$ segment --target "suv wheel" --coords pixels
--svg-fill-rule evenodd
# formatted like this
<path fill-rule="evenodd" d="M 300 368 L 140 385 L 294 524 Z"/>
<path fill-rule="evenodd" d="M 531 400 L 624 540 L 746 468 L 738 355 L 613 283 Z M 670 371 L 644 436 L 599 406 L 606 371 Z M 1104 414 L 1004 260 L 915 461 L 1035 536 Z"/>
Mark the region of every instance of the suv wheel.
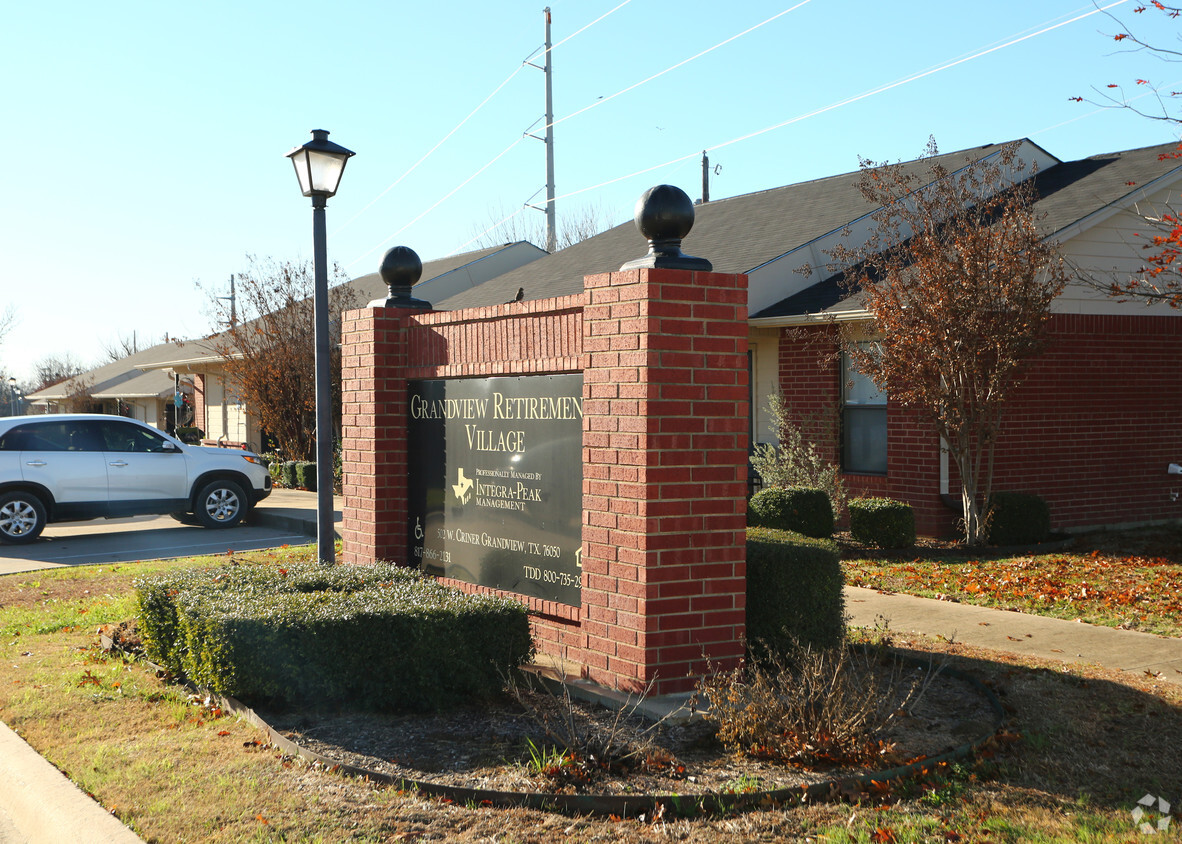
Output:
<path fill-rule="evenodd" d="M 247 500 L 241 487 L 238 483 L 228 480 L 217 480 L 206 484 L 200 490 L 195 500 L 195 514 L 202 525 L 211 528 L 227 528 L 238 524 L 247 512 Z"/>
<path fill-rule="evenodd" d="M 40 535 L 46 524 L 47 517 L 44 505 L 36 495 L 22 491 L 0 495 L 0 541 L 12 544 L 18 544 L 32 542 Z"/>

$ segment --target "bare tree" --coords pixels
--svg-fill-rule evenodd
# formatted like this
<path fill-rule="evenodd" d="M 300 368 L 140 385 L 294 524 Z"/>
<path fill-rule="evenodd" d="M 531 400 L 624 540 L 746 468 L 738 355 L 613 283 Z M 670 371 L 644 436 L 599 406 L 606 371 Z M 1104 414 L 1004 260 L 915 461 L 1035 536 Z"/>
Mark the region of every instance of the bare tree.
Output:
<path fill-rule="evenodd" d="M 70 351 L 44 356 L 34 363 L 34 385 L 33 392 L 39 391 L 58 384 L 82 374 L 86 369 L 83 365 Z"/>
<path fill-rule="evenodd" d="M 101 342 L 103 354 L 103 362 L 117 362 L 139 351 L 137 333 L 133 332 L 128 337 L 119 332 L 112 338 Z"/>
<path fill-rule="evenodd" d="M 545 220 L 540 216 L 531 214 L 528 207 L 515 212 L 507 212 L 502 204 L 489 214 L 490 224 L 482 229 L 478 226 L 474 227 L 476 246 L 482 249 L 509 243 L 524 241 L 540 246 L 546 243 Z M 575 211 L 558 214 L 557 249 L 561 250 L 598 234 L 610 227 L 605 210 L 600 205 L 586 205 Z"/>
<path fill-rule="evenodd" d="M 1163 46 L 1160 40 L 1163 26 L 1170 26 L 1182 16 L 1182 7 L 1168 5 L 1152 0 L 1145 4 L 1134 7 L 1133 13 L 1139 16 L 1149 13 L 1145 20 L 1139 20 L 1136 27 L 1105 9 L 1100 10 L 1112 21 L 1115 31 L 1105 35 L 1118 45 L 1121 52 L 1142 52 L 1149 58 L 1168 64 L 1182 62 L 1182 44 L 1174 48 Z M 1175 123 L 1179 122 L 1175 104 L 1182 91 L 1164 89 L 1146 73 L 1145 78 L 1138 77 L 1126 83 L 1110 82 L 1101 87 L 1093 87 L 1094 97 L 1074 96 L 1070 100 L 1124 109 L 1153 120 Z M 1149 99 L 1150 105 L 1142 105 L 1141 100 Z M 1182 39 L 1175 34 L 1174 40 L 1179 43 Z M 1146 32 L 1151 32 L 1154 40 L 1150 39 Z M 1140 91 L 1130 96 L 1129 91 Z"/>
<path fill-rule="evenodd" d="M 249 411 L 267 434 L 276 440 L 286 459 L 315 460 L 314 294 L 314 270 L 310 262 L 294 262 L 248 256 L 248 270 L 237 275 L 236 322 L 214 338 L 215 347 L 226 360 L 226 374 Z M 341 365 L 339 341 L 342 311 L 360 306 L 356 293 L 339 285 L 347 279 L 339 267 L 334 267 L 329 293 L 332 360 L 331 369 L 334 428 L 340 428 L 340 405 Z M 210 297 L 219 317 L 229 324 L 229 304 L 211 293 Z"/>
<path fill-rule="evenodd" d="M 1017 145 L 1006 146 L 995 158 L 972 162 L 952 173 L 936 160 L 937 149 L 933 138 L 922 158 L 924 168 L 862 162 L 859 191 L 880 209 L 871 216 L 876 225 L 867 243 L 858 248 L 837 247 L 832 256 L 849 269 L 846 280 L 862 293 L 879 339 L 868 346 L 847 334 L 843 346 L 856 367 L 899 403 L 915 409 L 943 438 L 960 475 L 966 541 L 981 544 L 987 535 L 983 509 L 991 493 L 994 448 L 1001 432 L 1003 403 L 1019 380 L 1021 364 L 1037 352 L 1052 300 L 1061 292 L 1067 278 L 1056 246 L 1044 240 L 1033 212 L 1034 186 L 1017 155 Z"/>
<path fill-rule="evenodd" d="M 9 304 L 0 315 L 0 343 L 2 343 L 8 334 L 16 324 L 17 319 L 15 309 Z"/>
<path fill-rule="evenodd" d="M 1145 257 L 1143 265 L 1133 273 L 1107 276 L 1081 272 L 1077 275 L 1085 283 L 1121 300 L 1136 300 L 1149 304 L 1163 303 L 1172 308 L 1182 308 L 1182 214 L 1168 204 L 1161 208 L 1137 209 L 1145 225 L 1144 232 L 1135 233 Z M 1114 31 L 1107 34 L 1121 52 L 1142 53 L 1149 59 L 1167 64 L 1182 63 L 1182 37 L 1175 33 L 1173 37 L 1176 46 L 1165 46 L 1163 32 L 1167 28 L 1173 28 L 1182 16 L 1182 7 L 1166 5 L 1156 0 L 1133 7 L 1132 13 L 1139 18 L 1135 26 L 1105 9 L 1100 10 L 1113 22 Z M 1178 98 L 1182 96 L 1182 91 L 1164 88 L 1147 74 L 1125 82 L 1110 82 L 1101 87 L 1093 87 L 1093 97 L 1075 96 L 1069 99 L 1110 108 L 1125 109 L 1151 120 L 1172 124 L 1182 123 L 1178 108 Z M 1163 160 L 1182 159 L 1182 146 L 1161 156 Z"/>

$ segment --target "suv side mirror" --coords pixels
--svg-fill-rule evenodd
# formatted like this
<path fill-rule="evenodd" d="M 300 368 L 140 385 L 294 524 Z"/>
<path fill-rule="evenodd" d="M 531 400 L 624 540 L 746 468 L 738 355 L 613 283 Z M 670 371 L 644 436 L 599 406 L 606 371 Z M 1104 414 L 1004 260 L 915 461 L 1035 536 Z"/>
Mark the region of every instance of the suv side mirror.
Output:
<path fill-rule="evenodd" d="M 181 453 L 180 449 L 175 443 L 166 440 L 163 445 L 162 450 L 165 453 Z"/>

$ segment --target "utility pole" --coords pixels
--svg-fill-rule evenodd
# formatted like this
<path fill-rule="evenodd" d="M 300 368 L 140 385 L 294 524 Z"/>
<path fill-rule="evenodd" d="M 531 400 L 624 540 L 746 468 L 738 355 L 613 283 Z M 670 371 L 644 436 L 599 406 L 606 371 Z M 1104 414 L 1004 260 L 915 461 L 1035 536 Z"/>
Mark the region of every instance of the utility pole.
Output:
<path fill-rule="evenodd" d="M 709 160 L 706 149 L 702 151 L 702 193 L 701 204 L 709 203 Z"/>
<path fill-rule="evenodd" d="M 230 304 L 229 327 L 232 328 L 236 327 L 237 322 L 236 309 L 235 275 L 231 274 L 230 279 L 230 295 L 227 297 L 216 297 L 223 301 L 228 300 Z"/>
<path fill-rule="evenodd" d="M 544 210 L 546 215 L 546 252 L 553 253 L 557 250 L 555 197 L 553 110 L 552 84 L 551 25 L 551 16 L 550 7 L 543 9 L 545 22 L 545 36 L 544 41 L 545 61 L 543 66 L 539 66 L 527 60 L 525 64 L 543 71 L 545 75 L 545 134 L 543 138 L 533 134 L 527 129 L 525 135 L 544 142 L 546 149 L 546 203 L 543 209 L 527 201 L 526 205 L 537 210 Z"/>
<path fill-rule="evenodd" d="M 551 33 L 551 10 L 547 6 L 544 10 L 545 26 L 545 76 L 546 136 L 545 140 L 546 150 L 546 175 L 547 183 L 546 222 L 547 252 L 554 253 L 557 247 L 556 232 L 554 143 L 553 123 L 554 123 L 552 88 L 553 75 Z"/>

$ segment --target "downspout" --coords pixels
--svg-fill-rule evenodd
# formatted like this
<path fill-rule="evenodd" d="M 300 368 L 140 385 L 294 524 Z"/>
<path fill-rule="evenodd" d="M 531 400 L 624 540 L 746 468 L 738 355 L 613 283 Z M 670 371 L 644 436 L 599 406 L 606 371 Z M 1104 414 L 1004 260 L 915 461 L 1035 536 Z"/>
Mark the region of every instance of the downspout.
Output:
<path fill-rule="evenodd" d="M 951 495 L 950 490 L 949 450 L 945 439 L 941 437 L 939 443 L 939 450 L 940 498 L 944 505 L 954 511 L 963 513 L 963 501 Z"/>

